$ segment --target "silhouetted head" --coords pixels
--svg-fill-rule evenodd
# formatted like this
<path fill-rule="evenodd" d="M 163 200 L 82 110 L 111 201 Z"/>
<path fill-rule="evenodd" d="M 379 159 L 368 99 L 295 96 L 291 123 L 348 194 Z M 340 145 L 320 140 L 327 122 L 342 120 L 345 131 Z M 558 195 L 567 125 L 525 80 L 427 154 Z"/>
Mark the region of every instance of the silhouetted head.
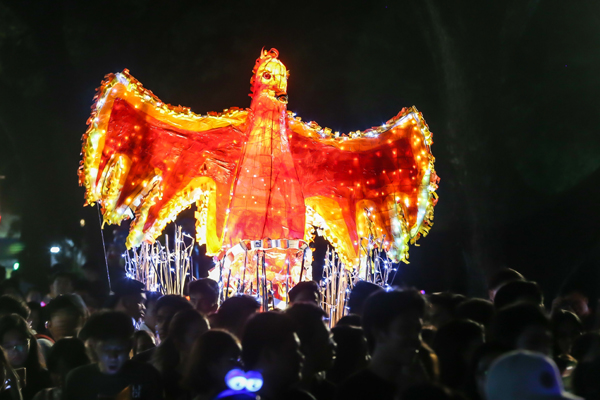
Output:
<path fill-rule="evenodd" d="M 228 298 L 221 306 L 212 322 L 215 328 L 226 330 L 240 339 L 247 320 L 255 313 L 257 312 L 260 306 L 257 301 L 253 297 L 246 295 L 239 295 Z"/>
<path fill-rule="evenodd" d="M 0 298 L 0 316 L 12 314 L 16 314 L 20 316 L 25 319 L 29 318 L 30 313 L 30 309 L 26 303 L 20 298 L 15 297 L 11 295 L 2 295 Z"/>
<path fill-rule="evenodd" d="M 203 278 L 189 282 L 188 287 L 188 292 L 190 297 L 190 301 L 197 311 L 207 316 L 216 312 L 218 307 L 219 287 L 217 282 L 209 278 Z"/>
<path fill-rule="evenodd" d="M 494 303 L 496 309 L 499 309 L 514 303 L 521 302 L 528 302 L 543 307 L 544 297 L 539 285 L 535 282 L 519 280 L 521 281 L 514 281 L 504 284 L 497 292 L 495 296 Z"/>
<path fill-rule="evenodd" d="M 493 274 L 488 281 L 488 287 L 489 297 L 491 301 L 494 301 L 495 295 L 499 288 L 503 285 L 509 282 L 521 280 L 525 280 L 522 274 L 515 270 L 510 268 L 502 268 Z"/>
<path fill-rule="evenodd" d="M 310 302 L 319 305 L 321 297 L 320 292 L 320 288 L 316 281 L 303 281 L 295 285 L 289 292 L 289 297 L 290 303 L 301 302 Z"/>
<path fill-rule="evenodd" d="M 54 383 L 58 386 L 63 386 L 65 382 L 67 374 L 73 369 L 86 364 L 90 363 L 84 344 L 80 339 L 74 338 L 66 338 L 57 341 L 49 350 L 47 361 L 47 367 L 52 376 Z"/>
<path fill-rule="evenodd" d="M 550 320 L 543 310 L 537 305 L 530 303 L 516 303 L 499 310 L 492 325 L 493 335 L 494 339 L 500 342 L 511 349 L 519 349 L 533 351 L 548 355 L 552 355 L 552 337 Z"/>
<path fill-rule="evenodd" d="M 70 294 L 61 295 L 51 300 L 46 309 L 48 318 L 46 324 L 48 330 L 51 334 L 55 341 L 67 337 L 76 337 L 84 324 L 87 316 L 87 311 L 83 302 L 78 295 Z"/>
<path fill-rule="evenodd" d="M 300 342 L 294 328 L 294 322 L 286 315 L 272 311 L 256 314 L 249 319 L 244 330 L 242 341 L 242 358 L 246 368 L 258 371 L 263 375 L 264 381 L 263 389 L 268 388 L 275 392 L 284 392 L 301 380 L 301 372 L 303 365 L 303 356 L 300 350 Z"/>
<path fill-rule="evenodd" d="M 472 298 L 460 303 L 456 308 L 455 312 L 456 318 L 469 319 L 479 323 L 487 328 L 491 323 L 495 315 L 495 309 L 493 304 L 491 301 L 477 298 Z"/>
<path fill-rule="evenodd" d="M 324 319 L 327 315 L 321 308 L 312 303 L 295 303 L 284 312 L 293 320 L 295 324 L 296 331 L 301 343 L 301 350 L 306 358 L 305 363 L 305 371 L 309 371 L 313 373 L 329 370 L 333 365 L 336 354 L 336 345 L 332 338 L 329 328 Z"/>
<path fill-rule="evenodd" d="M 183 381 L 184 386 L 198 393 L 209 395 L 219 392 L 226 389 L 225 376 L 232 369 L 241 367 L 241 346 L 238 340 L 228 332 L 220 330 L 209 330 L 199 337 L 194 344 L 185 369 Z"/>
<path fill-rule="evenodd" d="M 381 291 L 370 296 L 365 303 L 362 318 L 362 325 L 374 359 L 378 354 L 384 357 L 393 359 L 400 364 L 406 364 L 412 360 L 421 345 L 421 338 L 422 320 L 425 310 L 426 302 L 422 295 L 415 290 L 408 290 L 404 291 L 394 290 L 389 292 Z"/>
<path fill-rule="evenodd" d="M 358 281 L 354 286 L 351 291 L 348 301 L 349 314 L 353 314 L 362 315 L 363 311 L 363 307 L 367 298 L 372 294 L 378 292 L 382 292 L 383 288 L 373 283 L 365 281 Z"/>
<path fill-rule="evenodd" d="M 181 296 L 177 295 L 165 295 L 158 299 L 155 306 L 156 330 L 161 340 L 167 337 L 169 330 L 169 325 L 174 315 L 180 311 L 194 309 L 191 303 Z"/>

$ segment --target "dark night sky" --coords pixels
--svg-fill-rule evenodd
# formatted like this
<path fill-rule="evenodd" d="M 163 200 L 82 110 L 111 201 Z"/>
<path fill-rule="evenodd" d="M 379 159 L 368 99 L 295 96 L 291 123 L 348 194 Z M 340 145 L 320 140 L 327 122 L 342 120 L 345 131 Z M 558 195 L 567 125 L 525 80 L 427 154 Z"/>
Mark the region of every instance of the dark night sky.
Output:
<path fill-rule="evenodd" d="M 0 174 L 7 178 L 0 182 L 0 210 L 22 215 L 22 237 L 27 247 L 21 258 L 25 274 L 42 274 L 49 242 L 62 238 L 85 239 L 92 250 L 100 246 L 96 209 L 83 208 L 83 190 L 78 187 L 76 174 L 83 132 L 95 91 L 105 74 L 126 69 L 165 102 L 188 106 L 198 113 L 248 105 L 251 70 L 262 46 L 278 48 L 282 62 L 292 71 L 289 82 L 290 108 L 304 119 L 344 132 L 376 126 L 395 115 L 402 107 L 415 105 L 422 111 L 434 135 L 433 151 L 441 181 L 434 229 L 411 250 L 411 264 L 399 270 L 403 281 L 432 290 L 450 289 L 469 294 L 481 293 L 483 276 L 501 266 L 512 266 L 540 283 L 551 296 L 565 283 L 584 284 L 591 291 L 599 282 L 596 272 L 600 255 L 600 216 L 598 212 L 600 175 L 600 2 L 592 1 L 507 0 L 502 2 L 437 0 L 340 2 L 246 2 L 152 1 L 0 0 Z M 82 217 L 88 222 L 83 230 L 78 223 Z"/>

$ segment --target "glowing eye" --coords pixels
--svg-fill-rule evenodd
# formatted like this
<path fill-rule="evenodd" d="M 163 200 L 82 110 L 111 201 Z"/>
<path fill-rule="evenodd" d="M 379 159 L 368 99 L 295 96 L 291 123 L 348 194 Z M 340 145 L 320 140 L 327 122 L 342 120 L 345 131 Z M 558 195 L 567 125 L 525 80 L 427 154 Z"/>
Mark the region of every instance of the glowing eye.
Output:
<path fill-rule="evenodd" d="M 261 389 L 263 385 L 263 381 L 262 377 L 260 373 L 255 371 L 250 371 L 246 373 L 246 389 L 251 392 L 255 392 Z"/>
<path fill-rule="evenodd" d="M 267 72 L 266 71 L 263 75 L 264 78 L 267 79 L 271 79 L 271 74 Z"/>
<path fill-rule="evenodd" d="M 227 373 L 225 379 L 227 384 L 230 389 L 238 391 L 244 389 L 246 386 L 246 379 L 245 375 L 243 371 L 239 369 L 233 369 Z"/>

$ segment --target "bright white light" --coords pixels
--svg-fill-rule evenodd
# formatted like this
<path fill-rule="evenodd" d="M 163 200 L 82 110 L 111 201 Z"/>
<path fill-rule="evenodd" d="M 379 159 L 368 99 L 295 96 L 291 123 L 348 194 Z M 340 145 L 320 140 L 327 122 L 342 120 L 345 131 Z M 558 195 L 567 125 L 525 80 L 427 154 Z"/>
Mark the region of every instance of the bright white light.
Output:
<path fill-rule="evenodd" d="M 60 252 L 61 251 L 60 247 L 56 246 L 52 246 L 50 249 L 50 251 L 51 253 L 56 254 Z"/>

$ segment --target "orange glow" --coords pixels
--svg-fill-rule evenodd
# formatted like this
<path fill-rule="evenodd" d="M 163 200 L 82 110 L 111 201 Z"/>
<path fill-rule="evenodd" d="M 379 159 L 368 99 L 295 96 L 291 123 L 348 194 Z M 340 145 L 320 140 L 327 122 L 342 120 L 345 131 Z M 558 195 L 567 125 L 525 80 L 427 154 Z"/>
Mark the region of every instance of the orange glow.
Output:
<path fill-rule="evenodd" d="M 197 241 L 207 244 L 207 254 L 222 257 L 232 252 L 241 241 L 264 240 L 295 240 L 305 244 L 314 238 L 313 225 L 322 230 L 348 268 L 358 264 L 360 233 L 389 238 L 387 249 L 393 260 L 407 260 L 409 243 L 428 233 L 432 223 L 438 181 L 430 148 L 432 141 L 426 122 L 415 107 L 406 108 L 380 127 L 343 134 L 321 127 L 314 122 L 304 123 L 287 109 L 287 88 L 288 72 L 275 49 L 262 52 L 254 67 L 251 82 L 251 104 L 249 109 L 231 108 L 220 113 L 195 114 L 185 107 L 167 105 L 147 90 L 126 71 L 108 75 L 99 89 L 83 142 L 83 158 L 79 172 L 80 184 L 86 187 L 86 204 L 100 202 L 106 223 L 118 224 L 129 215 L 128 207 L 135 216 L 127 242 L 128 247 L 154 241 L 169 222 L 174 220 L 181 211 L 196 203 Z M 291 284 L 299 279 L 301 245 L 278 252 L 270 248 L 268 274 L 280 285 L 286 278 L 281 271 L 287 261 L 291 267 Z M 229 265 L 233 277 L 239 277 L 243 264 L 238 253 Z M 363 215 L 363 203 L 373 209 L 373 217 L 367 225 Z M 411 208 L 395 200 L 400 197 L 417 206 Z M 409 169 L 409 174 L 395 174 L 403 169 Z M 386 169 L 395 172 L 386 176 Z"/>

